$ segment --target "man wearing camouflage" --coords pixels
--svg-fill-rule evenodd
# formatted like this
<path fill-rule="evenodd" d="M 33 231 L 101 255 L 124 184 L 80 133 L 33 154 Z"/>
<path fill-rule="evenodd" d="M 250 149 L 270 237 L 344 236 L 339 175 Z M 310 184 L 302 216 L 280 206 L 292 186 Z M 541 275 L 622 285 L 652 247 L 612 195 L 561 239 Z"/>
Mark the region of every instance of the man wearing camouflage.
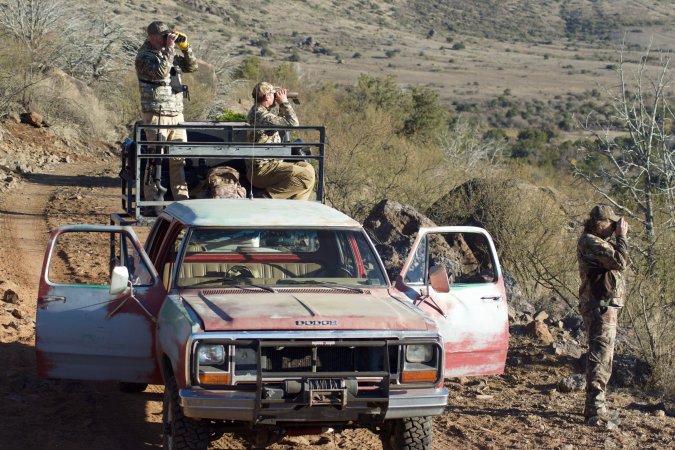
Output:
<path fill-rule="evenodd" d="M 628 225 L 624 218 L 620 217 L 607 205 L 598 205 L 593 208 L 578 242 L 577 253 L 581 283 L 579 296 L 580 300 L 580 308 L 588 337 L 588 347 L 586 370 L 586 398 L 584 414 L 587 423 L 592 424 L 611 422 L 618 423 L 618 412 L 607 409 L 606 402 L 606 394 L 607 384 L 611 375 L 617 323 L 617 315 L 625 300 L 625 282 L 622 272 L 626 268 L 628 259 L 627 235 Z M 616 237 L 615 242 L 609 242 L 613 233 Z"/>
<path fill-rule="evenodd" d="M 184 121 L 183 112 L 183 92 L 175 92 L 171 85 L 171 75 L 172 67 L 177 66 L 184 72 L 194 72 L 197 68 L 197 62 L 185 35 L 181 35 L 180 43 L 176 43 L 179 34 L 172 32 L 166 24 L 156 20 L 147 27 L 147 39 L 137 53 L 135 64 L 140 90 L 143 123 L 147 125 L 176 125 Z M 169 174 L 172 193 L 175 201 L 189 198 L 187 185 L 184 172 L 184 159 L 172 157 L 169 161 Z M 187 141 L 185 130 L 179 129 L 162 129 L 158 130 L 146 130 L 146 140 Z M 144 187 L 144 199 L 149 200 L 156 198 L 158 191 L 153 179 L 153 174 L 146 173 Z M 176 54 L 175 44 L 182 52 L 182 56 Z"/>
<path fill-rule="evenodd" d="M 294 163 L 267 159 L 246 160 L 247 176 L 252 185 L 265 190 L 265 196 L 272 198 L 307 200 L 312 193 L 315 181 L 315 174 L 314 169 L 307 161 L 299 161 Z M 248 124 L 254 127 L 279 126 L 298 126 L 299 122 L 293 108 L 288 100 L 286 88 L 277 90 L 269 83 L 261 82 L 254 87 L 252 94 L 255 103 L 248 113 Z M 281 143 L 281 138 L 278 132 L 271 130 L 267 131 L 255 130 L 253 139 L 258 143 Z M 278 106 L 278 115 L 271 110 L 275 105 Z"/>

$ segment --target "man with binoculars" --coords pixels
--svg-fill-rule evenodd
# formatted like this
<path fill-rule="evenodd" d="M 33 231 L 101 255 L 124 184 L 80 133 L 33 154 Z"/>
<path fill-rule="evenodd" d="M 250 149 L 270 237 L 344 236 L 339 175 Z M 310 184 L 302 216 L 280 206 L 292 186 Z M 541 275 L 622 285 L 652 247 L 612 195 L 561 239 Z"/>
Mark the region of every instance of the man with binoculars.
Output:
<path fill-rule="evenodd" d="M 622 272 L 626 269 L 628 262 L 628 246 L 627 241 L 628 225 L 625 218 L 618 216 L 609 205 L 597 205 L 591 211 L 584 225 L 584 230 L 578 242 L 577 253 L 581 283 L 579 294 L 580 308 L 588 337 L 588 349 L 586 365 L 586 399 L 584 412 L 585 420 L 591 425 L 610 422 L 619 423 L 618 413 L 607 408 L 606 391 L 612 368 L 618 313 L 625 301 L 625 282 Z M 609 240 L 615 235 L 615 243 Z"/>
<path fill-rule="evenodd" d="M 176 125 L 184 121 L 183 112 L 183 98 L 186 94 L 186 89 L 178 82 L 176 74 L 181 72 L 194 72 L 197 68 L 197 62 L 185 34 L 173 31 L 162 21 L 154 21 L 147 28 L 147 39 L 138 51 L 135 62 L 135 66 L 139 83 L 143 123 L 147 125 Z M 170 158 L 169 163 L 170 184 L 174 200 L 189 199 L 187 184 L 184 172 L 184 158 Z M 162 200 L 165 189 L 161 186 L 161 171 L 148 164 L 144 178 L 144 200 Z M 187 141 L 185 130 L 179 129 L 160 129 L 158 130 L 146 130 L 146 140 L 169 141 Z M 182 55 L 176 55 L 176 46 L 181 50 Z"/>
<path fill-rule="evenodd" d="M 313 190 L 315 179 L 314 167 L 306 161 L 288 162 L 272 159 L 256 159 L 252 161 L 246 159 L 247 177 L 253 186 L 265 190 L 265 196 L 270 198 L 308 200 Z M 288 99 L 288 90 L 277 88 L 266 82 L 261 82 L 256 85 L 251 93 L 255 103 L 248 113 L 247 120 L 250 126 L 262 128 L 272 126 L 294 127 L 299 125 L 298 119 Z M 276 130 L 255 130 L 253 140 L 258 143 L 282 143 L 281 137 Z M 278 114 L 271 109 L 278 105 Z"/>

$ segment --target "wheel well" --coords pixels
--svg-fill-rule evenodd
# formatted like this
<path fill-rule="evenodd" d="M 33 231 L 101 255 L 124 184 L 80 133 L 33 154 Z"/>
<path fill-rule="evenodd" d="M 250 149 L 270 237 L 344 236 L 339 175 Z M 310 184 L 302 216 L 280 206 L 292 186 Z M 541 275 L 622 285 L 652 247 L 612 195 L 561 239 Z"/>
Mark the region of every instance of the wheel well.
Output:
<path fill-rule="evenodd" d="M 165 384 L 168 377 L 173 375 L 173 371 L 170 359 L 169 358 L 166 354 L 162 354 L 161 363 L 161 370 L 162 378 Z"/>

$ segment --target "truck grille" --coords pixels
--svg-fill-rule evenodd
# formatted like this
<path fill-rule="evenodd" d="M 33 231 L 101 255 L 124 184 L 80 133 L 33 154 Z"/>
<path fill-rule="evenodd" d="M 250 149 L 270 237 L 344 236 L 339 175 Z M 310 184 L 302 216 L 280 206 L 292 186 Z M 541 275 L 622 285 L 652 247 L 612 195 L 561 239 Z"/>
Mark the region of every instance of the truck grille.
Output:
<path fill-rule="evenodd" d="M 265 347 L 261 348 L 262 364 L 262 371 L 267 372 L 296 372 L 300 371 L 315 372 L 377 371 L 384 370 L 384 359 L 385 347 L 338 347 L 327 346 L 323 347 Z"/>

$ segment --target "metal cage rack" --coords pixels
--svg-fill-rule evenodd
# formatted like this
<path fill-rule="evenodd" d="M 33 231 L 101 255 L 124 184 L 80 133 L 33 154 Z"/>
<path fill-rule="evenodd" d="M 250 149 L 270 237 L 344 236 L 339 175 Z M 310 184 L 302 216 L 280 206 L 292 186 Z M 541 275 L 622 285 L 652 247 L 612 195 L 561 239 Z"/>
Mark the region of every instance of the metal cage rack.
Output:
<path fill-rule="evenodd" d="M 113 214 L 111 222 L 119 225 L 142 224 L 150 222 L 154 219 L 143 213 L 146 207 L 167 206 L 172 200 L 157 201 L 143 198 L 143 178 L 145 174 L 145 167 L 151 160 L 167 166 L 169 158 L 186 158 L 186 171 L 199 172 L 220 165 L 229 165 L 239 170 L 242 183 L 247 189 L 247 195 L 252 196 L 252 188 L 243 169 L 245 160 L 262 159 L 276 159 L 288 161 L 308 160 L 316 169 L 316 200 L 323 202 L 325 135 L 325 128 L 317 126 L 279 127 L 252 127 L 244 122 L 187 122 L 177 125 L 147 125 L 137 122 L 134 128 L 133 139 L 127 138 L 122 145 L 121 196 L 123 214 Z M 177 141 L 150 141 L 145 138 L 145 130 L 159 130 L 184 129 L 187 136 L 187 142 Z M 277 131 L 282 137 L 283 143 L 253 143 L 248 135 L 255 130 L 266 132 Z M 291 143 L 290 138 L 291 134 L 304 136 L 309 135 L 311 139 L 307 141 L 297 140 Z M 168 187 L 168 175 L 161 180 L 163 186 Z M 153 151 L 159 147 L 161 151 Z"/>

